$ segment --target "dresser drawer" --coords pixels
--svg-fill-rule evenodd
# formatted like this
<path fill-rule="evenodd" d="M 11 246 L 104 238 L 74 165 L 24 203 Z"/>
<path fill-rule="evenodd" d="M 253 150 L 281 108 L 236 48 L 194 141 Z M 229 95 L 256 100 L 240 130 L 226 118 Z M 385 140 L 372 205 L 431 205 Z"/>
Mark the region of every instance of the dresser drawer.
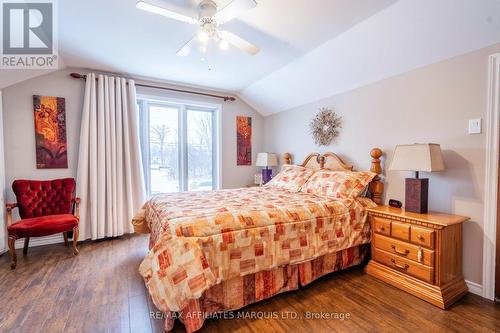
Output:
<path fill-rule="evenodd" d="M 375 232 L 381 234 L 386 235 L 390 235 L 391 231 L 391 221 L 388 219 L 377 217 L 373 217 L 373 227 Z"/>
<path fill-rule="evenodd" d="M 434 248 L 434 244 L 435 232 L 434 230 L 428 229 L 421 227 L 415 226 L 411 226 L 411 241 L 412 243 L 431 248 Z"/>
<path fill-rule="evenodd" d="M 430 267 L 400 257 L 379 249 L 374 249 L 373 258 L 376 261 L 402 273 L 407 274 L 424 281 L 432 284 L 434 281 L 434 269 Z"/>
<path fill-rule="evenodd" d="M 434 251 L 430 250 L 411 244 L 388 237 L 376 234 L 375 234 L 372 240 L 372 243 L 375 248 L 383 250 L 399 256 L 403 258 L 409 259 L 416 262 L 421 263 L 427 266 L 434 267 Z M 419 251 L 420 253 L 420 261 L 419 258 Z"/>
<path fill-rule="evenodd" d="M 410 226 L 407 224 L 400 223 L 398 222 L 392 221 L 391 228 L 391 236 L 405 241 L 409 241 L 410 239 Z"/>

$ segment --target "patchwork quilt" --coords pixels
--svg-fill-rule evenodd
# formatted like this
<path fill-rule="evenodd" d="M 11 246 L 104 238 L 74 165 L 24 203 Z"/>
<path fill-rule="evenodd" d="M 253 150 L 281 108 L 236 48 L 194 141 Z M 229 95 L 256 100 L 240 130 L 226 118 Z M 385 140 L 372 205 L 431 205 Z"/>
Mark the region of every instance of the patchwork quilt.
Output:
<path fill-rule="evenodd" d="M 301 192 L 295 193 L 270 187 L 249 188 L 203 192 L 171 193 L 154 197 L 148 201 L 134 219 L 133 223 L 137 232 L 150 232 L 150 251 L 141 264 L 139 270 L 157 308 L 165 312 L 180 311 L 188 306 L 192 300 L 200 299 L 206 290 L 222 282 L 260 272 L 272 270 L 285 265 L 303 263 L 330 254 L 370 242 L 370 231 L 365 208 L 376 205 L 368 198 L 344 199 L 334 199 Z"/>

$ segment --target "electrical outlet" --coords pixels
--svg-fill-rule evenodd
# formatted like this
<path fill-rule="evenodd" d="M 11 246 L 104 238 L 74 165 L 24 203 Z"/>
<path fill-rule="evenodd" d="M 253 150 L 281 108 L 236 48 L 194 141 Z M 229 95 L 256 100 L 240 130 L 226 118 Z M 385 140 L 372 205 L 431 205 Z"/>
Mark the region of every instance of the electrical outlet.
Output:
<path fill-rule="evenodd" d="M 468 133 L 471 134 L 480 134 L 481 132 L 481 118 L 476 118 L 478 119 L 471 119 L 469 120 L 469 124 Z"/>

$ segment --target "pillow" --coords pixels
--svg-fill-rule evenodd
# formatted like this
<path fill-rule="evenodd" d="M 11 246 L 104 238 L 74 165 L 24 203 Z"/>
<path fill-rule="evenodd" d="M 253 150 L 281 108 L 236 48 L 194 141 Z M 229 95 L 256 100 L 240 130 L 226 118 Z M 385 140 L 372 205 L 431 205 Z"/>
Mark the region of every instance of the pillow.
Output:
<path fill-rule="evenodd" d="M 302 192 L 323 196 L 338 198 L 349 198 L 353 199 L 359 196 L 364 190 L 369 183 L 377 174 L 370 172 L 335 171 L 325 170 L 317 170 L 308 180 L 301 189 Z"/>
<path fill-rule="evenodd" d="M 274 187 L 287 190 L 291 192 L 299 192 L 301 188 L 304 184 L 314 172 L 314 170 L 307 168 L 299 166 L 293 165 L 284 165 L 281 171 L 264 186 L 269 187 Z"/>

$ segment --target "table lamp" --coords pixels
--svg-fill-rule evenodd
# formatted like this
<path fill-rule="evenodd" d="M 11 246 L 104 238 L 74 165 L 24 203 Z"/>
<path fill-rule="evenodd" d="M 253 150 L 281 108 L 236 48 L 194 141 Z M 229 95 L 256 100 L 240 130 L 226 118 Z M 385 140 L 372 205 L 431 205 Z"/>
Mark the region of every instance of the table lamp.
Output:
<path fill-rule="evenodd" d="M 405 183 L 405 207 L 406 211 L 421 213 L 428 213 L 428 196 L 429 178 L 419 178 L 419 172 L 432 172 L 445 170 L 444 162 L 439 144 L 427 143 L 429 144 L 420 144 L 398 145 L 396 146 L 389 170 L 406 171 L 415 171 L 415 178 L 406 178 Z"/>
<path fill-rule="evenodd" d="M 272 176 L 272 169 L 269 169 L 269 167 L 278 166 L 277 155 L 273 153 L 258 153 L 256 164 L 256 166 L 266 167 L 262 170 L 262 184 L 265 184 L 271 180 Z"/>

